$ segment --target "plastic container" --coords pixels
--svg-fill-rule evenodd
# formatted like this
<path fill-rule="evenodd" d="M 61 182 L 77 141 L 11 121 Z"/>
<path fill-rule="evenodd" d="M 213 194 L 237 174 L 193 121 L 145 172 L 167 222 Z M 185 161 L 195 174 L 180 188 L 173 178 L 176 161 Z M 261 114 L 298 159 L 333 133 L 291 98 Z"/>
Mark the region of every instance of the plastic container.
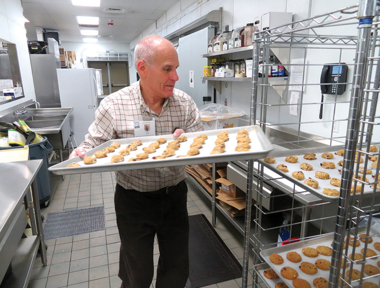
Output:
<path fill-rule="evenodd" d="M 253 45 L 252 41 L 252 37 L 254 30 L 254 28 L 253 23 L 248 23 L 247 26 L 244 27 L 244 46 L 249 46 Z"/>
<path fill-rule="evenodd" d="M 278 240 L 278 246 L 284 245 L 283 244 L 283 242 L 288 241 L 290 238 L 290 232 L 287 226 L 283 227 L 281 227 L 279 231 Z M 283 223 L 283 225 L 287 225 L 288 224 L 288 220 L 284 220 Z"/>
<path fill-rule="evenodd" d="M 240 38 L 240 46 L 238 47 L 244 47 L 245 45 L 245 37 L 244 35 L 245 27 L 243 27 L 239 34 Z"/>
<path fill-rule="evenodd" d="M 211 77 L 211 66 L 204 66 L 204 76 L 207 77 Z"/>
<path fill-rule="evenodd" d="M 246 77 L 246 64 L 244 60 L 240 61 L 240 73 L 244 76 L 242 77 Z"/>
<path fill-rule="evenodd" d="M 232 49 L 235 48 L 234 43 L 235 45 L 234 36 L 233 38 L 234 32 L 236 30 L 232 30 L 231 33 L 230 37 L 228 41 L 228 49 Z"/>
<path fill-rule="evenodd" d="M 213 45 L 213 52 L 218 52 L 223 50 L 221 50 L 222 48 L 222 43 L 221 39 L 223 35 L 222 33 L 218 32 L 217 35 L 217 37 Z"/>
<path fill-rule="evenodd" d="M 44 138 L 44 141 L 34 144 L 29 144 L 29 159 L 32 160 L 39 159 L 43 160 L 42 166 L 36 176 L 40 205 L 41 208 L 45 208 L 49 205 L 50 201 L 51 191 L 51 184 L 50 173 L 48 170 L 48 153 L 53 150 L 53 146 L 49 142 L 47 138 Z M 0 147 L 0 150 L 9 149 L 15 149 L 25 147 L 23 146 L 16 146 L 14 147 Z"/>
<path fill-rule="evenodd" d="M 232 39 L 233 37 L 234 44 L 234 48 L 238 48 L 243 46 L 240 45 L 242 44 L 241 42 L 241 38 L 240 33 L 243 28 L 244 27 L 239 27 L 235 29 L 234 29 L 232 34 L 231 37 Z"/>
<path fill-rule="evenodd" d="M 229 25 L 226 25 L 225 27 L 225 31 L 223 32 L 222 41 L 222 49 L 223 51 L 228 50 L 229 50 L 229 40 L 231 37 L 232 33 L 233 32 L 229 31 Z"/>
<path fill-rule="evenodd" d="M 208 46 L 208 53 L 212 53 L 213 52 L 213 48 L 215 41 L 218 36 L 218 34 L 216 35 L 211 39 L 210 40 Z"/>

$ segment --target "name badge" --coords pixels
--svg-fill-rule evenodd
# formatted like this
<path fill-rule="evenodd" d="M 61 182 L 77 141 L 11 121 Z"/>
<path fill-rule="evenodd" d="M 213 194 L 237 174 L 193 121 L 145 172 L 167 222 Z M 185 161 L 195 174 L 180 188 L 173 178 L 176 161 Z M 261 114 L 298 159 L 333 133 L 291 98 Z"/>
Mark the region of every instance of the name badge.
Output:
<path fill-rule="evenodd" d="M 134 133 L 135 137 L 154 136 L 155 136 L 155 119 L 147 121 L 142 121 L 140 120 L 134 121 Z"/>

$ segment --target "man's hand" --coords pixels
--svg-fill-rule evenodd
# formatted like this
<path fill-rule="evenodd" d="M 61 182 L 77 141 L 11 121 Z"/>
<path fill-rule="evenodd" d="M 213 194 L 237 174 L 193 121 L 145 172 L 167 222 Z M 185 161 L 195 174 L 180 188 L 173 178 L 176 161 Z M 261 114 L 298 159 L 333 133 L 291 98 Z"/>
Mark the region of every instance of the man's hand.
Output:
<path fill-rule="evenodd" d="M 174 139 L 175 138 L 178 138 L 184 131 L 181 129 L 176 129 L 173 134 Z"/>
<path fill-rule="evenodd" d="M 69 155 L 69 159 L 73 158 L 74 157 L 78 156 L 82 158 L 84 158 L 86 155 L 86 150 L 84 148 L 80 147 L 75 149 L 74 149 L 72 153 Z"/>

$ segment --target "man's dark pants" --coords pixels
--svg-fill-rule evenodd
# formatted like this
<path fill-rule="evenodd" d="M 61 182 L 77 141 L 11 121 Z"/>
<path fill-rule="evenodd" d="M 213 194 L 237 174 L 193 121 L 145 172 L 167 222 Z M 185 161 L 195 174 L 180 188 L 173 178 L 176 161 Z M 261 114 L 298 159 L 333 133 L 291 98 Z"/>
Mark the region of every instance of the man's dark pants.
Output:
<path fill-rule="evenodd" d="M 185 181 L 181 181 L 178 185 L 165 188 L 151 192 L 140 192 L 133 190 L 127 190 L 119 185 L 116 186 L 115 199 L 115 207 L 119 232 L 121 240 L 119 276 L 122 280 L 122 288 L 149 288 L 152 282 L 154 271 L 153 254 L 154 238 L 157 234 L 160 255 L 158 263 L 156 284 L 156 288 L 184 288 L 188 278 L 189 272 L 188 240 L 189 236 L 189 230 L 187 206 L 187 187 Z"/>

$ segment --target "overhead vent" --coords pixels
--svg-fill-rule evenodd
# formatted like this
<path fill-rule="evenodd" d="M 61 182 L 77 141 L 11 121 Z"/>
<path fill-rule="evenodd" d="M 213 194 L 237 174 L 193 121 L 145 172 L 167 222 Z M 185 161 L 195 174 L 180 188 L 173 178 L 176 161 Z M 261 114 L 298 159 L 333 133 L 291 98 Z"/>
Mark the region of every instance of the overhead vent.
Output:
<path fill-rule="evenodd" d="M 106 8 L 102 11 L 105 13 L 117 14 L 121 14 L 125 13 L 125 9 L 119 8 Z"/>
<path fill-rule="evenodd" d="M 97 28 L 100 26 L 98 25 L 94 25 L 84 24 L 80 24 L 79 27 L 82 28 Z"/>
<path fill-rule="evenodd" d="M 113 38 L 113 36 L 111 35 L 98 35 L 98 38 Z"/>

